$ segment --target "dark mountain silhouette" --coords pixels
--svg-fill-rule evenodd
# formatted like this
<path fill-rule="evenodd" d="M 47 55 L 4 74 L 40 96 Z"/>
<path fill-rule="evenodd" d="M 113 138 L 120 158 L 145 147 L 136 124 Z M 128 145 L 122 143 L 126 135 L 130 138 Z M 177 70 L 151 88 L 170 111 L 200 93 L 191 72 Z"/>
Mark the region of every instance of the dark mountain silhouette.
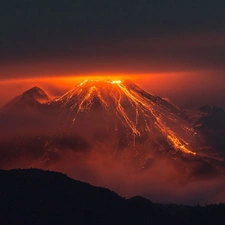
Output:
<path fill-rule="evenodd" d="M 199 108 L 199 111 L 202 112 L 202 116 L 198 119 L 196 126 L 200 127 L 203 130 L 215 130 L 224 129 L 225 127 L 225 111 L 221 108 L 219 107 L 206 105 Z"/>
<path fill-rule="evenodd" d="M 208 146 L 212 146 L 212 147 L 216 153 L 217 152 L 225 157 L 225 112 L 222 108 L 214 106 L 205 105 L 205 106 L 200 107 L 199 110 L 200 114 L 194 124 L 196 130 L 203 135 L 205 141 Z"/>
<path fill-rule="evenodd" d="M 113 224 L 130 225 L 144 224 L 169 225 L 185 225 L 214 224 L 221 225 L 225 223 L 225 204 L 201 206 L 169 205 L 156 204 L 139 196 L 134 197 L 130 199 L 124 199 L 108 189 L 92 186 L 89 184 L 74 180 L 63 174 L 59 173 L 34 169 L 20 170 L 0 171 L 0 178 L 1 182 L 0 189 L 0 224 L 9 225 L 13 224 L 22 225 L 28 225 L 32 224 L 39 225 L 74 224 L 95 225 L 109 225 Z"/>

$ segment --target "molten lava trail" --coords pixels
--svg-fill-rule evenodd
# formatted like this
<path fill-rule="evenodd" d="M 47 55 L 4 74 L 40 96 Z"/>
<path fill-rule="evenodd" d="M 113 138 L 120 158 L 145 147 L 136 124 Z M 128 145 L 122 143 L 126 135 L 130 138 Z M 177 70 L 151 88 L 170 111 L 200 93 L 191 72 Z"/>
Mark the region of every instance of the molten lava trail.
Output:
<path fill-rule="evenodd" d="M 97 80 L 86 80 L 57 100 L 62 102 L 63 105 L 69 105 L 71 114 L 73 117 L 73 123 L 76 121 L 78 114 L 91 110 L 96 98 L 98 100 L 104 109 L 108 112 L 114 110 L 119 120 L 128 128 L 132 131 L 134 137 L 141 136 L 142 132 L 138 126 L 140 119 L 144 121 L 145 125 L 144 130 L 153 136 L 154 131 L 152 130 L 150 121 L 154 123 L 155 128 L 161 132 L 161 133 L 173 147 L 176 150 L 188 154 L 196 155 L 196 153 L 190 148 L 188 143 L 179 136 L 172 128 L 168 126 L 165 118 L 172 120 L 174 123 L 178 123 L 175 118 L 170 118 L 170 116 L 162 113 L 165 109 L 161 106 L 157 105 L 156 102 L 152 101 L 146 97 L 144 97 L 127 82 L 119 80 L 105 80 L 101 81 Z M 125 102 L 130 105 L 135 113 L 135 118 L 132 117 L 126 110 Z M 188 126 L 183 125 L 182 129 L 187 132 L 194 132 Z"/>

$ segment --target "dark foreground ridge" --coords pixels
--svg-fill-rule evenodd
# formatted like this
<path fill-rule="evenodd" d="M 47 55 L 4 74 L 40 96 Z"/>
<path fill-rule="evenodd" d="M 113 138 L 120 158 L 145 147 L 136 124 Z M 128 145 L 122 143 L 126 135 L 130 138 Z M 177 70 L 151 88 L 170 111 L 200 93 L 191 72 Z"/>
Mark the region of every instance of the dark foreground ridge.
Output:
<path fill-rule="evenodd" d="M 96 225 L 108 225 L 113 224 L 118 225 L 135 224 L 139 225 L 146 224 L 169 224 L 174 225 L 178 224 L 187 225 L 225 224 L 225 204 L 204 206 L 163 205 L 154 203 L 141 197 L 136 197 L 129 199 L 125 199 L 119 196 L 115 193 L 107 189 L 92 186 L 89 184 L 74 180 L 68 177 L 64 174 L 36 169 L 22 169 L 6 171 L 0 170 L 0 224 L 9 225 L 7 224 L 27 225 L 55 225 L 59 224 Z"/>

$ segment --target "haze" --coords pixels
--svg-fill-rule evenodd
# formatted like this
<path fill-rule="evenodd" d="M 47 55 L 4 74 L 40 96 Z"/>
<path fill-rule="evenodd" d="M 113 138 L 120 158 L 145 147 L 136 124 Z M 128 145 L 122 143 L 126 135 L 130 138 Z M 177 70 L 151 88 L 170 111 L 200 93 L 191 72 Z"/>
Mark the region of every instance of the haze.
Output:
<path fill-rule="evenodd" d="M 33 86 L 38 86 L 46 90 L 49 95 L 53 97 L 59 96 L 65 93 L 83 80 L 90 78 L 101 78 L 103 77 L 115 79 L 127 79 L 133 81 L 149 92 L 167 99 L 182 108 L 191 109 L 207 104 L 214 105 L 225 108 L 225 94 L 224 90 L 225 82 L 225 78 L 222 71 L 215 71 L 200 71 L 172 72 L 150 73 L 142 74 L 144 73 L 121 73 L 115 74 L 109 72 L 105 74 L 88 74 L 84 75 L 74 74 L 64 74 L 56 76 L 43 75 L 41 71 L 39 76 L 31 76 L 25 77 L 21 75 L 21 78 L 1 79 L 0 82 L 0 106 L 2 106 L 16 96 L 19 95 Z M 18 74 L 16 70 L 14 74 Z M 24 74 L 29 73 L 24 71 Z"/>

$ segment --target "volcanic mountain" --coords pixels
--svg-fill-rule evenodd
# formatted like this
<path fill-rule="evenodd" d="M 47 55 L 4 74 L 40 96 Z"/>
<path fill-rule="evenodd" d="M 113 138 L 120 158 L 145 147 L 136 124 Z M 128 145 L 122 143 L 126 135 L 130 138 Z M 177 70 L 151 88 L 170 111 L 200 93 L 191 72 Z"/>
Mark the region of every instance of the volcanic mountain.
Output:
<path fill-rule="evenodd" d="M 135 149 L 140 145 L 155 151 L 165 151 L 165 147 L 169 151 L 175 151 L 188 154 L 196 154 L 190 145 L 189 147 L 189 142 L 196 134 L 183 111 L 161 98 L 150 94 L 141 89 L 133 83 L 128 81 L 99 81 L 92 80 L 90 81 L 85 81 L 58 99 L 57 101 L 60 106 L 60 117 L 66 127 L 67 131 L 69 126 L 72 132 L 79 133 L 93 140 L 97 140 L 110 139 L 110 144 L 114 143 L 113 149 L 118 149 L 131 148 Z"/>
<path fill-rule="evenodd" d="M 199 134 L 194 130 L 192 122 L 185 112 L 164 99 L 160 97 L 153 95 L 143 90 L 135 84 L 129 81 L 113 80 L 86 80 L 81 83 L 65 94 L 57 99 L 51 100 L 44 91 L 39 88 L 35 87 L 25 92 L 13 100 L 1 109 L 0 113 L 1 133 L 4 138 L 1 142 L 1 151 L 0 160 L 13 162 L 27 154 L 32 155 L 33 159 L 41 161 L 52 160 L 58 159 L 60 152 L 69 150 L 76 152 L 96 151 L 103 152 L 116 157 L 118 156 L 133 161 L 135 160 L 139 162 L 141 167 L 153 161 L 159 157 L 181 158 L 200 157 L 205 154 L 202 150 L 203 143 Z M 4 133 L 6 129 L 8 133 Z"/>

